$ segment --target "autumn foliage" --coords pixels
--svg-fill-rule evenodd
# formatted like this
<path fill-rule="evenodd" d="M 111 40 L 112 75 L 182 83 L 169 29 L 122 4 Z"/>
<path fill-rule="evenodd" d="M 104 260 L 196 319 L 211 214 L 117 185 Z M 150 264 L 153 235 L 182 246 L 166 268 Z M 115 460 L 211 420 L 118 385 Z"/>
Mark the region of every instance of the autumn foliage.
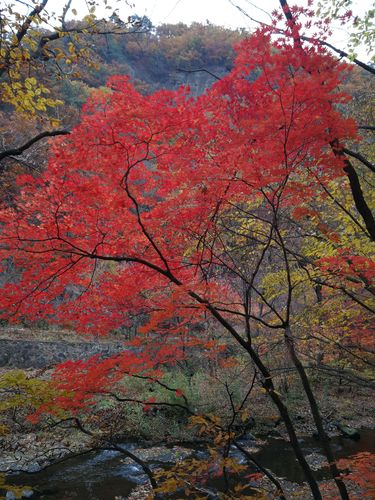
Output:
<path fill-rule="evenodd" d="M 320 184 L 345 177 L 341 163 L 326 146 L 335 137 L 345 140 L 357 136 L 354 122 L 338 113 L 337 106 L 349 99 L 336 89 L 346 65 L 337 63 L 328 55 L 314 47 L 307 52 L 296 51 L 287 41 L 272 43 L 266 34 L 261 33 L 239 45 L 235 69 L 199 99 L 190 100 L 187 88 L 174 92 L 162 91 L 149 96 L 138 95 L 126 77 L 112 77 L 108 84 L 112 91 L 111 95 L 98 93 L 85 107 L 83 120 L 69 139 L 62 139 L 55 148 L 47 170 L 38 178 L 28 175 L 17 178 L 21 193 L 17 201 L 17 209 L 5 207 L 2 212 L 2 240 L 5 257 L 11 252 L 16 266 L 23 270 L 19 282 L 6 285 L 2 306 L 15 317 L 25 314 L 31 317 L 69 318 L 79 330 L 93 329 L 103 334 L 124 322 L 129 312 L 152 308 L 154 301 L 172 301 L 178 293 L 177 303 L 181 305 L 189 289 L 197 289 L 201 295 L 214 304 L 225 295 L 229 302 L 235 302 L 238 292 L 220 279 L 202 281 L 203 269 L 220 265 L 222 227 L 216 221 L 234 206 L 248 203 L 259 204 L 268 200 L 292 211 L 314 199 Z M 73 285 L 81 292 L 71 305 L 68 298 L 57 308 L 52 299 L 67 293 L 66 288 Z M 95 274 L 96 260 L 119 262 L 117 271 L 102 264 Z M 360 269 L 370 267 L 365 257 L 361 257 Z M 347 270 L 355 274 L 357 269 L 353 265 Z"/>
<path fill-rule="evenodd" d="M 1 297 L 2 316 L 11 321 L 44 319 L 82 331 L 104 335 L 142 316 L 142 325 L 132 347 L 137 350 L 110 359 L 67 364 L 56 371 L 59 389 L 66 391 L 55 403 L 75 410 L 92 401 L 92 395 L 108 389 L 127 373 L 141 373 L 154 377 L 161 366 L 183 356 L 183 348 L 223 349 L 196 327 L 208 318 L 252 354 L 252 332 L 259 327 L 271 339 L 280 332 L 290 342 L 290 328 L 325 335 L 328 311 L 352 308 L 353 336 L 367 335 L 371 309 L 370 300 L 374 267 L 370 259 L 368 234 L 349 197 L 341 201 L 342 194 L 351 192 L 344 161 L 329 144 L 358 140 L 356 123 L 341 111 L 350 98 L 339 89 L 351 66 L 336 60 L 318 44 L 298 45 L 294 28 L 289 26 L 292 36 L 275 38 L 267 27 L 239 44 L 233 70 L 196 99 L 190 97 L 188 87 L 141 96 L 127 77 L 115 76 L 108 81 L 109 92 L 96 92 L 84 106 L 82 120 L 69 137 L 62 138 L 55 143 L 47 169 L 40 176 L 22 175 L 17 178 L 19 193 L 14 203 L 3 205 L 1 213 L 1 259 L 12 259 L 20 278 L 3 286 Z M 308 321 L 315 308 L 317 286 L 321 292 L 321 322 Z M 328 333 L 335 343 L 341 341 L 340 316 Z M 264 387 L 276 399 L 273 388 L 265 382 Z"/>

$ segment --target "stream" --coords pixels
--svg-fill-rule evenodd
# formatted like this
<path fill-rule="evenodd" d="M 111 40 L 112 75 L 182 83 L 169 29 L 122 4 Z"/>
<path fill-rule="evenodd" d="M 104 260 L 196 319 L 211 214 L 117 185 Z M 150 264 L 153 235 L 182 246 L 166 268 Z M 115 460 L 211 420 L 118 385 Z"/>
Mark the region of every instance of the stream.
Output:
<path fill-rule="evenodd" d="M 118 497 L 127 498 L 131 490 L 137 485 L 147 482 L 147 478 L 139 465 L 126 462 L 123 455 L 116 451 L 102 451 L 90 453 L 70 459 L 62 463 L 53 465 L 42 471 L 30 474 L 20 474 L 9 476 L 8 481 L 12 484 L 26 485 L 39 494 L 32 497 L 48 500 L 66 500 L 70 499 L 89 500 L 109 500 Z M 269 469 L 277 476 L 298 483 L 302 483 L 304 479 L 303 474 L 288 442 L 275 438 L 267 438 L 266 442 L 258 452 L 254 455 L 261 464 Z M 342 437 L 333 437 L 331 442 L 336 458 L 348 457 L 362 451 L 367 451 L 375 453 L 375 430 L 361 430 L 361 439 L 357 441 Z M 170 466 L 174 455 L 168 447 L 164 447 L 161 453 L 149 461 L 151 468 Z M 322 454 L 319 443 L 312 438 L 307 437 L 301 441 L 305 454 L 309 455 L 313 453 Z M 202 448 L 191 448 L 191 454 L 197 458 L 204 458 L 207 452 Z M 315 475 L 318 480 L 330 477 L 326 468 L 316 470 Z M 220 479 L 214 479 L 208 483 L 210 487 L 220 491 L 222 484 Z M 237 457 L 240 463 L 246 463 L 241 453 L 233 450 L 232 454 Z M 127 443 L 122 445 L 131 451 L 140 446 Z M 255 445 L 255 441 L 242 441 L 242 445 Z M 255 468 L 249 467 L 249 472 L 254 472 Z"/>

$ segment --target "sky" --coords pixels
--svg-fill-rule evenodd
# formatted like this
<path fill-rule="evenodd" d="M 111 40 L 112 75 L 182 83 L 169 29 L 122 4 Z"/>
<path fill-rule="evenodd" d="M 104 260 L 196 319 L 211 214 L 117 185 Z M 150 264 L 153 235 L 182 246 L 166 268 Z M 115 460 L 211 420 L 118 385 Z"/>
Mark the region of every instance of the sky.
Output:
<path fill-rule="evenodd" d="M 208 20 L 214 24 L 235 28 L 240 27 L 250 27 L 251 25 L 248 19 L 233 6 L 229 0 L 137 0 L 135 10 L 147 15 L 155 24 L 166 22 L 171 23 L 175 23 L 182 20 L 186 23 L 190 23 L 194 21 L 205 22 Z M 264 17 L 264 13 L 260 9 L 256 8 L 256 4 L 245 0 L 233 0 L 233 4 L 238 5 L 255 17 L 255 14 Z M 278 4 L 277 0 L 262 0 L 257 2 L 262 8 L 270 13 Z"/>
<path fill-rule="evenodd" d="M 267 13 L 271 12 L 275 9 L 280 10 L 279 0 L 163 0 L 109 0 L 107 1 L 119 8 L 122 13 L 132 12 L 142 15 L 147 15 L 152 21 L 156 25 L 163 23 L 176 23 L 181 21 L 188 24 L 194 21 L 204 22 L 208 20 L 214 24 L 226 26 L 234 28 L 239 27 L 250 27 L 251 23 L 234 5 L 239 6 L 253 17 L 266 21 L 268 17 Z M 374 4 L 373 0 L 353 0 L 353 11 L 360 13 L 369 8 Z M 289 0 L 290 4 L 306 5 L 308 0 Z M 87 0 L 73 0 L 75 4 L 84 6 Z M 126 5 L 134 5 L 133 9 Z"/>

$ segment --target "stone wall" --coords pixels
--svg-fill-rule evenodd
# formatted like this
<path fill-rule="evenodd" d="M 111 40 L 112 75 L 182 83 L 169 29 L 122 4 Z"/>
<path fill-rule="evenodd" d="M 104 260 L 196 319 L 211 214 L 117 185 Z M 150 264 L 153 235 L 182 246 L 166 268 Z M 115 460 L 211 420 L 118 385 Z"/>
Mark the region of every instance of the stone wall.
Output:
<path fill-rule="evenodd" d="M 96 354 L 106 357 L 121 351 L 124 349 L 123 344 L 109 342 L 105 343 L 91 342 L 71 342 L 55 341 L 25 340 L 0 338 L 0 367 L 19 368 L 41 368 L 68 360 L 86 359 Z"/>

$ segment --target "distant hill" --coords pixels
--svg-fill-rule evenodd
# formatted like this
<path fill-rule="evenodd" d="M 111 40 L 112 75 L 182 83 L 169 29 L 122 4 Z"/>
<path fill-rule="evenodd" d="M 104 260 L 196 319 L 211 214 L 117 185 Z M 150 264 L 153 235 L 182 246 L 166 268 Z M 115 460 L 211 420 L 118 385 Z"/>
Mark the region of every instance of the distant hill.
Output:
<path fill-rule="evenodd" d="M 76 78 L 64 77 L 53 86 L 55 92 L 69 106 L 80 107 L 86 99 L 92 88 L 97 88 L 104 85 L 110 75 L 125 74 L 130 76 L 139 90 L 146 93 L 162 88 L 174 89 L 181 85 L 190 85 L 193 96 L 202 93 L 206 87 L 215 81 L 215 76 L 221 77 L 231 69 L 234 56 L 233 46 L 247 34 L 243 31 L 236 31 L 208 24 L 194 23 L 190 26 L 180 23 L 175 25 L 165 24 L 143 33 L 92 36 L 91 48 L 94 67 L 87 67 L 84 63 L 75 65 L 70 73 L 78 74 Z"/>

